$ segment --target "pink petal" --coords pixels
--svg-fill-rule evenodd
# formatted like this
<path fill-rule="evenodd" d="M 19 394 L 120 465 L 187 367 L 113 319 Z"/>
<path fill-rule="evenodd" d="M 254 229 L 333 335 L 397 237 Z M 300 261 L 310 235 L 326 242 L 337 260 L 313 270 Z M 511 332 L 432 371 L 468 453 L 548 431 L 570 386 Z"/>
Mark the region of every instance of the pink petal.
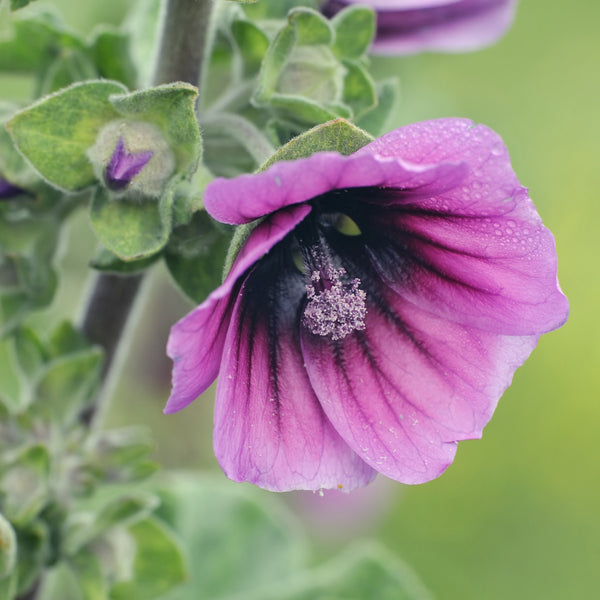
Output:
<path fill-rule="evenodd" d="M 336 344 L 325 338 L 317 337 L 304 328 L 301 335 L 302 351 L 311 383 L 326 414 L 338 432 L 358 455 L 376 470 L 391 478 L 410 484 L 421 483 L 439 476 L 453 460 L 457 441 L 480 437 L 483 428 L 490 418 L 501 394 L 510 383 L 515 369 L 522 364 L 535 346 L 538 336 L 513 337 L 496 335 L 436 317 L 397 296 L 382 285 L 377 297 L 370 293 L 365 331 L 354 332 Z"/>
<path fill-rule="evenodd" d="M 486 127 L 460 119 L 448 119 L 415 124 L 392 132 L 360 150 L 358 154 L 375 152 L 385 156 L 401 153 L 410 162 L 453 161 L 468 167 L 468 172 L 458 184 L 429 197 L 420 190 L 385 195 L 383 200 L 365 198 L 386 207 L 371 212 L 367 229 L 389 234 L 379 242 L 388 246 L 387 254 L 402 246 L 396 259 L 386 261 L 398 265 L 391 273 L 375 254 L 372 259 L 384 279 L 406 298 L 438 315 L 500 333 L 515 335 L 542 333 L 558 327 L 567 319 L 568 303 L 557 283 L 557 267 L 553 236 L 543 225 L 525 189 L 519 183 L 512 169 L 506 148 L 499 136 Z"/>
<path fill-rule="evenodd" d="M 538 219 L 511 218 L 512 213 L 487 217 L 462 217 L 449 213 L 411 212 L 394 214 L 388 211 L 373 221 L 375 229 L 394 228 L 394 233 L 402 239 L 402 262 L 389 271 L 390 258 L 385 265 L 374 256 L 373 261 L 383 279 L 401 295 L 421 308 L 455 321 L 497 333 L 516 335 L 540 334 L 562 326 L 568 315 L 568 302 L 557 283 L 557 263 L 553 237 Z M 524 194 L 521 202 L 531 203 Z"/>
<path fill-rule="evenodd" d="M 455 186 L 467 173 L 466 165 L 450 161 L 440 164 L 412 164 L 401 157 L 377 155 L 375 146 L 373 152 L 344 156 L 331 152 L 316 153 L 307 158 L 276 163 L 264 172 L 239 176 L 233 179 L 218 178 L 210 183 L 205 192 L 204 201 L 207 211 L 216 219 L 224 223 L 237 224 L 247 223 L 287 206 L 308 201 L 331 190 L 358 187 L 405 187 L 422 189 L 422 193 L 431 196 Z"/>
<path fill-rule="evenodd" d="M 167 415 L 182 409 L 194 400 L 207 389 L 217 376 L 220 366 L 222 353 L 235 297 L 232 293 L 242 275 L 311 212 L 309 205 L 300 205 L 283 210 L 264 221 L 254 229 L 240 252 L 223 284 L 209 295 L 205 301 L 173 326 L 167 345 L 167 352 L 174 362 L 172 381 L 172 392 L 164 410 Z"/>
<path fill-rule="evenodd" d="M 428 50 L 455 52 L 475 50 L 494 43 L 503 35 L 513 22 L 516 5 L 516 0 L 331 0 L 325 5 L 329 12 L 338 10 L 347 5 L 360 4 L 370 6 L 377 12 L 377 32 L 372 52 L 386 54 L 408 54 Z"/>
<path fill-rule="evenodd" d="M 216 398 L 214 439 L 215 453 L 226 475 L 236 481 L 248 481 L 274 492 L 301 489 L 341 488 L 350 490 L 368 483 L 376 474 L 349 447 L 331 426 L 315 396 L 303 366 L 296 325 L 297 319 L 295 303 L 284 297 L 291 281 L 283 275 L 279 283 L 271 282 L 265 292 L 264 305 L 255 304 L 248 297 L 249 279 L 245 282 L 238 297 L 225 345 Z M 277 303 L 269 299 L 271 292 L 277 295 Z M 251 293 L 260 295 L 260 288 Z"/>

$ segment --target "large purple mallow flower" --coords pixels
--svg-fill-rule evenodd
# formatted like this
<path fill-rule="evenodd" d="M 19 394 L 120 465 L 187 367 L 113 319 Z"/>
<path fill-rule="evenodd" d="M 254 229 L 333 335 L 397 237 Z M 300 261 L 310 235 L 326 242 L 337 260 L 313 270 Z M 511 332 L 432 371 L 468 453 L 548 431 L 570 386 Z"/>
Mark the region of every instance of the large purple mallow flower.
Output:
<path fill-rule="evenodd" d="M 375 10 L 377 18 L 377 29 L 373 47 L 374 52 L 394 54 L 402 54 L 419 52 L 425 50 L 435 50 L 453 52 L 470 51 L 492 44 L 500 38 L 512 24 L 516 7 L 516 0 L 327 0 L 322 7 L 324 14 L 330 16 L 351 5 L 367 5 Z"/>
<path fill-rule="evenodd" d="M 203 197 L 207 211 L 218 220 L 230 224 L 258 223 L 247 236 L 223 284 L 172 328 L 167 351 L 174 361 L 173 390 L 164 412 L 173 413 L 193 402 L 217 377 L 214 441 L 216 455 L 227 476 L 272 490 L 338 488 L 351 489 L 368 483 L 377 472 L 410 485 L 437 478 L 453 460 L 459 440 L 478 438 L 515 371 L 531 353 L 540 335 L 560 326 L 567 318 L 568 304 L 558 285 L 554 241 L 513 172 L 505 146 L 496 132 L 463 119 L 444 119 L 415 124 L 391 132 L 348 156 L 325 151 L 302 159 L 276 163 L 262 173 L 212 181 Z"/>

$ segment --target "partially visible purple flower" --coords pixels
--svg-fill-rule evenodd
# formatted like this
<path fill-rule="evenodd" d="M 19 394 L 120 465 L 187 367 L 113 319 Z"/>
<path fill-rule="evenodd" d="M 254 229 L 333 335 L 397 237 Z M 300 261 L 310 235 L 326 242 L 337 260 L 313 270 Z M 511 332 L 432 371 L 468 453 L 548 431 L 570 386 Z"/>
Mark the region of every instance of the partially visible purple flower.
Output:
<path fill-rule="evenodd" d="M 12 184 L 0 176 L 0 200 L 8 200 L 17 196 L 21 194 L 26 193 L 22 189 Z"/>
<path fill-rule="evenodd" d="M 131 153 L 127 151 L 122 135 L 118 140 L 110 161 L 107 166 L 105 172 L 105 179 L 107 187 L 114 191 L 119 191 L 124 189 L 130 184 L 132 179 L 140 173 L 153 156 L 153 151 L 144 151 Z"/>
<path fill-rule="evenodd" d="M 365 5 L 374 9 L 377 16 L 377 30 L 373 48 L 375 52 L 391 54 L 406 54 L 429 50 L 456 52 L 475 50 L 493 43 L 503 35 L 513 22 L 517 0 L 327 0 L 321 10 L 330 17 L 350 5 Z"/>
<path fill-rule="evenodd" d="M 377 472 L 412 485 L 438 477 L 451 464 L 459 440 L 478 438 L 515 371 L 531 353 L 540 335 L 560 326 L 567 318 L 568 304 L 557 283 L 557 263 L 553 239 L 515 175 L 502 139 L 490 129 L 459 118 L 418 123 L 386 134 L 348 157 L 325 151 L 300 160 L 279 162 L 260 173 L 212 181 L 203 196 L 207 212 L 224 223 L 241 224 L 263 218 L 249 234 L 223 284 L 172 329 L 167 351 L 174 361 L 173 390 L 164 412 L 171 413 L 186 407 L 219 376 L 215 412 L 215 453 L 228 478 L 246 480 L 271 490 L 338 488 L 351 489 L 368 483 Z"/>

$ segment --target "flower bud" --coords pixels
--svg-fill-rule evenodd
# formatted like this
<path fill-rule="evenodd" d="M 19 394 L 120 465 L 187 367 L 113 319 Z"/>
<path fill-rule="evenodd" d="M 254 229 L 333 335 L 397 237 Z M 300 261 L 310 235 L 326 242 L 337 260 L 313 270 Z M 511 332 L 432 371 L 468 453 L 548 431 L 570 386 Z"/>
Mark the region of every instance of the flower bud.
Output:
<path fill-rule="evenodd" d="M 329 104 L 340 100 L 344 87 L 344 77 L 347 71 L 343 66 L 334 56 L 330 49 L 324 45 L 296 46 L 278 80 L 277 91 L 282 94 L 302 96 L 320 104 Z"/>
<path fill-rule="evenodd" d="M 8 200 L 26 192 L 20 188 L 12 184 L 0 175 L 0 200 Z"/>
<path fill-rule="evenodd" d="M 132 122 L 118 119 L 109 123 L 101 129 L 94 145 L 88 151 L 88 156 L 94 167 L 98 179 L 115 194 L 122 195 L 152 197 L 160 197 L 168 180 L 175 170 L 175 159 L 173 153 L 161 132 L 156 126 L 146 122 Z"/>

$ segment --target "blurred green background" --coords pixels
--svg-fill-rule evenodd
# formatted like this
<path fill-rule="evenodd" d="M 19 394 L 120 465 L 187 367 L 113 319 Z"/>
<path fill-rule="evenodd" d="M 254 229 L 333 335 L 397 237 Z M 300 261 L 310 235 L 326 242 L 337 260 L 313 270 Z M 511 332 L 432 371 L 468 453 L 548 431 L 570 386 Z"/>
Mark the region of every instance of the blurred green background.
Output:
<path fill-rule="evenodd" d="M 598 316 L 600 285 L 597 263 L 600 258 L 600 114 L 600 39 L 598 35 L 600 4 L 595 0 L 574 0 L 568 4 L 543 0 L 522 0 L 514 27 L 498 45 L 477 53 L 458 55 L 433 54 L 372 60 L 376 76 L 399 75 L 403 97 L 389 129 L 413 121 L 445 116 L 464 116 L 491 126 L 503 136 L 521 182 L 528 187 L 540 214 L 556 237 L 561 285 L 571 301 L 571 315 L 566 327 L 543 337 L 530 360 L 519 370 L 480 441 L 461 442 L 455 463 L 439 480 L 412 488 L 383 480 L 353 495 L 284 494 L 324 558 L 354 538 L 375 536 L 407 561 L 440 600 L 593 598 L 600 581 L 600 320 Z M 165 466 L 218 470 L 211 451 L 212 398 L 199 401 L 182 413 L 167 417 L 160 413 L 169 391 L 170 364 L 163 356 L 169 326 L 189 309 L 159 269 L 147 283 L 150 292 L 139 310 L 134 339 L 127 351 L 126 374 L 117 385 L 107 424 L 147 423 L 157 437 L 157 455 Z M 61 259 L 69 274 L 52 308 L 36 318 L 40 322 L 76 312 L 76 299 L 84 286 L 86 261 L 94 246 L 82 213 L 74 219 Z M 98 22 L 118 23 L 131 3 L 123 0 L 88 1 L 55 0 L 65 19 L 75 29 L 87 32 Z M 27 83 L 14 78 L 0 81 L 1 96 L 18 97 L 27 92 Z"/>

